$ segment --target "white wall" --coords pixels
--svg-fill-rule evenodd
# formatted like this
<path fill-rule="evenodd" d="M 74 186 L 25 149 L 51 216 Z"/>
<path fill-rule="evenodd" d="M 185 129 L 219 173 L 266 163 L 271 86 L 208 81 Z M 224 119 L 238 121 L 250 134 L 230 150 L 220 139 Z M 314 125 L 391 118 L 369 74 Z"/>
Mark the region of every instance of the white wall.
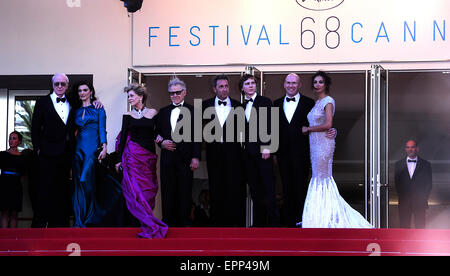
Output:
<path fill-rule="evenodd" d="M 114 140 L 121 127 L 121 114 L 126 111 L 126 95 L 121 91 L 127 83 L 127 69 L 131 63 L 131 19 L 120 0 L 80 0 L 81 6 L 70 8 L 67 4 L 67 0 L 21 0 L 7 1 L 1 0 L 0 5 L 0 65 L 0 75 L 24 75 L 53 74 L 57 72 L 63 72 L 67 74 L 92 74 L 94 78 L 94 83 L 97 93 L 107 112 L 108 150 L 114 151 Z"/>

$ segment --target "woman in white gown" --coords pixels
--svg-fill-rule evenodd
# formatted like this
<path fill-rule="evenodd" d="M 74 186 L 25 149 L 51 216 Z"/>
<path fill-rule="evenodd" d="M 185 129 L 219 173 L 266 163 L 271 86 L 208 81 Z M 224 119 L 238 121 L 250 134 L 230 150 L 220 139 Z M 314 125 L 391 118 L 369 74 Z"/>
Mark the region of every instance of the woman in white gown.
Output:
<path fill-rule="evenodd" d="M 309 135 L 312 170 L 312 174 L 304 206 L 302 218 L 302 228 L 372 228 L 372 225 L 358 212 L 351 207 L 340 195 L 336 184 L 332 175 L 332 164 L 335 145 L 335 140 L 324 137 L 327 132 L 332 126 L 335 107 L 335 102 L 333 98 L 329 96 L 329 88 L 332 80 L 323 72 L 319 71 L 313 77 L 313 90 L 317 94 L 318 99 L 315 105 L 308 115 L 309 127 L 303 127 L 302 132 Z"/>

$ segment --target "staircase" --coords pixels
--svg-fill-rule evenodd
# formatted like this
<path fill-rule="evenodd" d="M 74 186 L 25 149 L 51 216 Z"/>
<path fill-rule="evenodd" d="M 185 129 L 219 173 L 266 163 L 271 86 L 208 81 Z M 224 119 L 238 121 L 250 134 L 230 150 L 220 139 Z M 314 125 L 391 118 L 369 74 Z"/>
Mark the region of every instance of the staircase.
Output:
<path fill-rule="evenodd" d="M 291 256 L 314 255 L 338 255 L 342 256 L 359 255 L 365 256 L 372 255 L 390 256 L 439 255 L 450 256 L 450 230 L 417 230 L 395 229 L 307 229 L 285 228 L 170 228 L 167 237 L 163 239 L 140 239 L 135 236 L 141 230 L 137 228 L 54 228 L 42 229 L 21 228 L 17 229 L 0 229 L 0 256 L 109 256 L 118 255 L 135 256 L 139 255 L 154 256 Z"/>

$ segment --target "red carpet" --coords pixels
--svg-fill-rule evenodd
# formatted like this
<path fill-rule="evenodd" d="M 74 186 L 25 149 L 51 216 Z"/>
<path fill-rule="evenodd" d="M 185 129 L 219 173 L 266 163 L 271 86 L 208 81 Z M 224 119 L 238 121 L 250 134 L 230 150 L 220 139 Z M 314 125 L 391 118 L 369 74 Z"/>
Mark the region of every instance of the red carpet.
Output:
<path fill-rule="evenodd" d="M 141 239 L 135 238 L 140 229 L 134 228 L 90 228 L 82 229 L 70 228 L 48 229 L 0 229 L 0 256 L 11 255 L 58 255 L 67 256 L 71 254 L 86 256 L 91 255 L 143 255 L 166 256 L 289 256 L 312 255 L 379 255 L 383 256 L 404 255 L 443 255 L 450 256 L 450 230 L 359 229 L 305 229 L 283 228 L 170 228 L 166 239 Z"/>

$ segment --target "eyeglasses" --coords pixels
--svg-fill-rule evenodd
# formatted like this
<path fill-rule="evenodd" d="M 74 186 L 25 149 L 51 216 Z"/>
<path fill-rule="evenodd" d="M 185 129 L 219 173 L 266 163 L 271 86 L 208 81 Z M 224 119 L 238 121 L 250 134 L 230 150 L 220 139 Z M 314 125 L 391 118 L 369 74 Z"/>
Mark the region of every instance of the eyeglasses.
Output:
<path fill-rule="evenodd" d="M 91 91 L 87 88 L 84 89 L 78 89 L 78 93 Z"/>
<path fill-rule="evenodd" d="M 169 92 L 169 96 L 171 97 L 177 95 L 177 96 L 181 95 L 181 93 L 185 90 L 181 90 L 177 91 Z"/>
<path fill-rule="evenodd" d="M 52 84 L 56 87 L 60 86 L 64 87 L 68 84 L 64 82 L 56 82 Z"/>

